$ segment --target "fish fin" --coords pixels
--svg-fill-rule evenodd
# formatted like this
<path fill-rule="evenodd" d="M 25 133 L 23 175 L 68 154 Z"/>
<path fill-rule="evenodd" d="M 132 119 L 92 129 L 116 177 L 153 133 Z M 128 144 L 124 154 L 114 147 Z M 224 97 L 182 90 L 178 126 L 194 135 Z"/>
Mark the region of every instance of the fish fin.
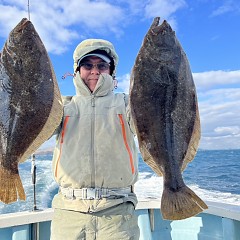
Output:
<path fill-rule="evenodd" d="M 162 172 L 161 172 L 160 168 L 156 163 L 147 149 L 144 145 L 145 144 L 140 143 L 139 146 L 142 157 L 145 163 L 150 166 L 155 173 L 159 176 L 163 176 Z"/>
<path fill-rule="evenodd" d="M 161 210 L 163 218 L 163 219 L 174 220 L 179 220 L 191 217 L 196 215 L 203 211 L 203 210 L 208 208 L 208 207 L 191 189 L 186 186 L 185 186 L 180 189 L 181 190 L 175 191 L 170 190 L 172 189 L 166 188 L 165 188 L 162 195 L 161 204 Z"/>
<path fill-rule="evenodd" d="M 3 168 L 0 168 L 0 201 L 1 201 L 7 204 L 17 201 L 18 196 L 20 200 L 26 200 L 26 196 L 24 190 L 19 174 L 14 174 L 7 170 Z"/>
<path fill-rule="evenodd" d="M 194 124 L 193 132 L 190 140 L 187 152 L 184 159 L 182 163 L 181 170 L 182 171 L 186 168 L 187 164 L 193 160 L 195 156 L 196 155 L 200 140 L 201 134 L 200 118 L 199 114 L 198 105 L 196 105 L 196 116 Z"/>

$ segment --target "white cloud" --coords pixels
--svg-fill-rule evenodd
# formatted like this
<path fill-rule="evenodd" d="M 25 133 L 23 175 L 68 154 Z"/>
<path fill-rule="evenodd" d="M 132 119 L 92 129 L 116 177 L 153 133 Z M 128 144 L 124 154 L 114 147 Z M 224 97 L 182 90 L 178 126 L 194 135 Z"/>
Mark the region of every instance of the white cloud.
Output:
<path fill-rule="evenodd" d="M 232 89 L 233 94 L 230 98 L 228 95 L 230 91 L 229 89 L 223 89 L 212 91 L 207 92 L 208 97 L 206 99 L 200 98 L 199 105 L 201 124 L 202 137 L 200 147 L 205 149 L 220 148 L 218 149 L 235 148 L 240 148 L 240 136 L 238 132 L 240 125 L 240 111 L 239 113 L 240 98 L 239 94 L 234 95 L 234 93 L 240 92 L 240 88 L 235 88 L 237 89 Z M 225 90 L 228 94 L 224 94 Z"/>
<path fill-rule="evenodd" d="M 114 1 L 98 0 L 93 1 L 89 0 L 71 0 L 67 1 L 63 0 L 53 1 L 44 0 L 40 1 L 34 0 L 30 0 L 30 19 L 33 23 L 37 31 L 41 37 L 48 51 L 55 54 L 60 54 L 66 51 L 71 44 L 76 39 L 80 40 L 87 37 L 93 33 L 99 33 L 107 35 L 113 34 L 118 37 L 124 33 L 124 27 L 131 24 L 131 19 L 141 16 L 142 19 L 147 19 L 159 16 L 163 19 L 167 19 L 175 30 L 176 22 L 174 18 L 174 13 L 181 8 L 185 6 L 185 0 L 166 0 L 140 1 L 132 0 L 134 1 L 118 0 Z M 23 0 L 8 0 L 10 1 L 0 0 L 0 37 L 7 38 L 9 33 L 23 17 L 28 17 L 28 10 L 27 1 Z"/>
<path fill-rule="evenodd" d="M 200 144 L 200 148 L 211 149 L 240 148 L 240 76 L 240 70 L 236 71 L 213 71 L 193 74 L 195 82 L 197 86 L 197 90 L 201 124 L 201 129 L 202 135 Z M 118 87 L 128 94 L 130 74 L 126 74 L 118 78 L 119 82 Z"/>
<path fill-rule="evenodd" d="M 122 10 L 119 6 L 112 5 L 104 1 L 76 0 L 62 1 L 49 1 L 45 0 L 41 1 L 32 0 L 30 3 L 30 19 L 33 23 L 37 31 L 43 40 L 48 51 L 57 54 L 63 53 L 75 38 L 81 39 L 90 32 L 103 34 L 112 33 L 116 35 L 122 34 L 121 25 L 120 23 L 124 21 L 124 14 Z M 9 1 L 0 1 L 0 36 L 6 38 L 11 31 L 23 17 L 28 17 L 27 6 L 27 1 L 22 1 L 13 0 Z"/>
<path fill-rule="evenodd" d="M 149 1 L 145 8 L 145 17 L 150 17 L 161 16 L 164 18 L 170 18 L 172 14 L 173 14 L 178 10 L 184 7 L 186 7 L 186 2 L 183 0 L 177 0 L 179 1 L 173 0 L 151 0 L 153 1 Z"/>
<path fill-rule="evenodd" d="M 131 23 L 130 18 L 137 17 L 136 19 L 151 19 L 156 16 L 161 16 L 162 20 L 166 18 L 175 30 L 176 24 L 174 13 L 187 6 L 185 0 L 162 0 L 142 1 L 134 0 L 130 1 L 122 0 L 111 1 L 103 0 L 67 0 L 50 1 L 44 0 L 40 1 L 34 0 L 30 1 L 31 20 L 36 28 L 49 52 L 59 54 L 65 52 L 72 42 L 76 39 L 80 40 L 94 33 L 111 34 L 118 36 L 123 34 L 124 27 Z M 193 73 L 198 95 L 202 130 L 202 138 L 200 147 L 205 148 L 240 148 L 240 138 L 239 134 L 240 122 L 240 113 L 239 109 L 240 101 L 240 70 L 232 71 L 224 71 L 221 70 L 197 73 Z M 7 38 L 10 31 L 23 17 L 28 17 L 27 6 L 27 1 L 23 0 L 0 0 L 0 37 Z M 119 90 L 128 93 L 130 74 L 118 77 L 118 84 Z M 212 14 L 216 16 L 227 12 L 231 10 L 227 5 L 221 7 Z"/>
<path fill-rule="evenodd" d="M 220 6 L 212 12 L 211 17 L 213 17 L 221 15 L 232 12 L 237 11 L 239 11 L 239 7 L 237 6 L 236 1 L 226 0 L 228 1 L 224 1 L 223 5 Z"/>
<path fill-rule="evenodd" d="M 236 135 L 232 136 L 233 135 L 230 135 L 226 136 L 222 136 L 210 137 L 206 137 L 202 136 L 201 141 L 200 148 L 205 149 L 239 149 L 240 147 L 240 135 Z"/>
<path fill-rule="evenodd" d="M 174 13 L 180 9 L 186 7 L 187 5 L 185 1 L 183 0 L 177 0 L 179 1 L 173 0 L 152 0 L 154 1 L 149 1 L 145 8 L 145 17 L 148 18 L 152 18 L 157 16 L 161 16 L 161 20 L 168 20 L 169 24 L 173 27 L 172 28 L 176 30 L 177 28 L 177 23 L 175 18 L 174 17 Z"/>
<path fill-rule="evenodd" d="M 26 12 L 14 6 L 1 5 L 0 3 L 0 13 L 1 11 L 0 18 L 0 36 L 6 38 L 11 30 L 13 29 L 20 20 L 21 19 L 27 16 Z"/>
<path fill-rule="evenodd" d="M 197 73 L 193 73 L 193 75 L 197 89 L 200 91 L 203 89 L 208 89 L 212 87 L 216 88 L 216 86 L 230 85 L 235 84 L 240 84 L 240 70 L 232 71 L 227 71 L 220 70 L 216 71 L 212 71 Z"/>
<path fill-rule="evenodd" d="M 202 137 L 200 147 L 206 149 L 217 149 L 236 148 L 240 148 L 240 113 L 239 109 L 240 103 L 240 69 L 235 71 L 213 71 L 193 74 L 197 88 L 199 103 L 202 133 Z"/>
<path fill-rule="evenodd" d="M 213 130 L 220 135 L 239 135 L 240 133 L 240 127 L 238 126 L 230 126 L 226 127 L 218 127 Z"/>
<path fill-rule="evenodd" d="M 129 88 L 130 78 L 130 74 L 126 74 L 117 78 L 118 82 L 118 87 L 121 92 L 129 93 Z"/>
<path fill-rule="evenodd" d="M 233 118 L 235 115 L 235 120 L 239 116 L 238 113 L 240 101 L 240 71 L 239 70 L 235 71 L 214 71 L 199 73 L 194 73 L 193 75 L 195 83 L 197 87 L 198 97 L 200 105 L 201 113 L 203 115 L 209 116 L 210 119 L 212 115 L 228 116 Z"/>

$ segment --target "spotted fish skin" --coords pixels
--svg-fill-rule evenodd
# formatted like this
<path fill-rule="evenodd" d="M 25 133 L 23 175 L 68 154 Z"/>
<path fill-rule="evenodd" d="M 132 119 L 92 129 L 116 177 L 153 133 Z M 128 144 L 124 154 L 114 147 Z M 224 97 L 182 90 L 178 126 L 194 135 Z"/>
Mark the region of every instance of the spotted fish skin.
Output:
<path fill-rule="evenodd" d="M 130 79 L 130 106 L 133 119 L 139 144 L 140 151 L 144 160 L 158 175 L 163 176 L 164 182 L 164 188 L 161 201 L 161 210 L 164 219 L 175 220 L 187 218 L 202 212 L 207 206 L 191 189 L 186 186 L 182 177 L 182 172 L 188 163 L 193 160 L 197 150 L 200 138 L 200 123 L 196 91 L 187 57 L 170 25 L 165 21 L 159 26 L 159 18 L 155 18 L 144 39 L 142 45 L 136 58 Z"/>
<path fill-rule="evenodd" d="M 0 55 L 0 132 L 1 136 L 0 143 L 0 202 L 9 203 L 16 201 L 18 197 L 22 200 L 26 198 L 18 170 L 18 164 L 26 160 L 31 154 L 35 152 L 40 145 L 50 138 L 56 128 L 60 124 L 63 112 L 61 97 L 54 71 L 47 52 L 41 40 L 32 23 L 28 20 L 24 18 L 19 23 L 10 33 L 6 42 Z"/>

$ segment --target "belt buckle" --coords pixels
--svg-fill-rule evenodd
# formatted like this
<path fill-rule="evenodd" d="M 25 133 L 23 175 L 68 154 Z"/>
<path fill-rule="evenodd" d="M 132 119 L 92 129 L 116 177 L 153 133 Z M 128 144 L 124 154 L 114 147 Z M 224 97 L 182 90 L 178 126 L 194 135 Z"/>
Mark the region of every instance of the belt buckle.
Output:
<path fill-rule="evenodd" d="M 66 189 L 68 190 L 66 194 L 65 193 L 65 197 L 71 200 L 75 199 L 74 193 L 74 189 L 70 188 Z"/>
<path fill-rule="evenodd" d="M 85 188 L 84 187 L 83 192 L 84 199 L 91 200 L 96 199 L 96 195 L 97 189 L 91 188 Z"/>

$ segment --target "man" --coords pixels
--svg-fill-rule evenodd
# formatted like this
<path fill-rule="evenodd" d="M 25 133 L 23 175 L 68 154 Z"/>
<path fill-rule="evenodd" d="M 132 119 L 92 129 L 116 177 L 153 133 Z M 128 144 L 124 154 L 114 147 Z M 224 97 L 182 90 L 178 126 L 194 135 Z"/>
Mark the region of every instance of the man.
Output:
<path fill-rule="evenodd" d="M 59 185 L 60 190 L 53 200 L 54 215 L 51 228 L 51 240 L 100 239 L 139 239 L 139 230 L 134 210 L 137 203 L 137 198 L 133 191 L 133 186 L 138 176 L 137 153 L 128 106 L 127 95 L 113 92 L 118 57 L 113 46 L 110 42 L 99 39 L 89 39 L 80 43 L 75 50 L 73 55 L 74 61 L 74 84 L 76 88 L 76 96 L 64 98 L 64 113 L 63 122 L 58 134 L 57 143 L 53 158 L 53 166 L 54 176 Z"/>

